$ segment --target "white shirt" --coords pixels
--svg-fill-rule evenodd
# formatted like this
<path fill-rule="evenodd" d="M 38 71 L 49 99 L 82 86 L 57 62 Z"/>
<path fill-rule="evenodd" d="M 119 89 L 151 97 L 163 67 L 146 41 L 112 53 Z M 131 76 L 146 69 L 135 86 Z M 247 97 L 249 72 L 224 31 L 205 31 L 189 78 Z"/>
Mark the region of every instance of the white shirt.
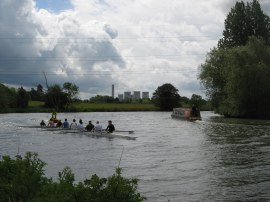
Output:
<path fill-rule="evenodd" d="M 70 125 L 70 128 L 75 129 L 77 128 L 77 126 L 76 122 L 72 122 Z"/>
<path fill-rule="evenodd" d="M 102 125 L 98 124 L 97 125 L 96 124 L 94 128 L 96 132 L 101 132 L 102 130 Z"/>
<path fill-rule="evenodd" d="M 77 129 L 81 130 L 85 129 L 84 128 L 83 124 L 79 124 L 78 126 L 77 124 Z"/>

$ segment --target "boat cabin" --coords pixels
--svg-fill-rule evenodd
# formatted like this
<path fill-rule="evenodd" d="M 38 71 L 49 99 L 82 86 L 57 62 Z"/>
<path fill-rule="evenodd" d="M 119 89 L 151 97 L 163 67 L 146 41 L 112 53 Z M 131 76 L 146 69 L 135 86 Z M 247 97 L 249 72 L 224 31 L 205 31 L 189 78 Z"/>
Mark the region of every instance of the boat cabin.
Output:
<path fill-rule="evenodd" d="M 198 109 L 186 108 L 174 108 L 172 113 L 171 116 L 172 118 L 179 119 L 188 120 L 190 121 L 201 120 L 200 111 Z"/>

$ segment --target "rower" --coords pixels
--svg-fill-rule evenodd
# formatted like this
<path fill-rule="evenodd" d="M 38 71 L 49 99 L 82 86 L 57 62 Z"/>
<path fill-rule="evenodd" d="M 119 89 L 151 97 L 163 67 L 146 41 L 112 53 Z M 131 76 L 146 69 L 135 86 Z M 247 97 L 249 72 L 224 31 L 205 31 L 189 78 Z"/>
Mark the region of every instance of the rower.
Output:
<path fill-rule="evenodd" d="M 114 125 L 113 125 L 111 120 L 108 121 L 108 127 L 107 125 L 106 131 L 110 132 L 108 133 L 114 133 L 112 132 L 116 130 L 115 129 Z"/>
<path fill-rule="evenodd" d="M 45 127 L 46 125 L 43 119 L 40 123 L 40 126 Z"/>

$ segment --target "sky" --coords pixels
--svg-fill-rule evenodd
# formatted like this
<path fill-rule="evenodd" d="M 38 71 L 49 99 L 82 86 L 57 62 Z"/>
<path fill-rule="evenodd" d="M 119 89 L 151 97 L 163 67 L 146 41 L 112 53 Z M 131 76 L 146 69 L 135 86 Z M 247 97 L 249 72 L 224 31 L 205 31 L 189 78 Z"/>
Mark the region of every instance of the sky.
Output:
<path fill-rule="evenodd" d="M 204 63 L 208 52 L 217 45 L 224 29 L 224 21 L 231 8 L 235 5 L 235 0 L 104 0 L 0 0 L 0 83 L 27 88 L 35 88 L 39 84 L 46 88 L 45 75 L 49 85 L 71 82 L 79 86 L 81 99 L 87 99 L 96 95 L 111 95 L 111 87 L 114 83 L 115 95 L 121 94 L 125 91 L 145 91 L 151 94 L 160 86 L 166 83 L 170 83 L 179 90 L 179 94 L 190 98 L 193 93 L 205 97 L 205 91 L 198 80 L 199 68 L 200 64 Z M 266 15 L 270 16 L 270 0 L 260 0 L 261 6 Z"/>

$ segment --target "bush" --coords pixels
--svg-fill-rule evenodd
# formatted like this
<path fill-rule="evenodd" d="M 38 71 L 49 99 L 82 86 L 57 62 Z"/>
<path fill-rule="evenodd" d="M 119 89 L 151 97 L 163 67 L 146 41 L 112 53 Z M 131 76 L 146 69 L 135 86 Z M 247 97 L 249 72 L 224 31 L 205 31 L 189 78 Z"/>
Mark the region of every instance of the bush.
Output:
<path fill-rule="evenodd" d="M 50 178 L 45 177 L 43 168 L 46 164 L 38 158 L 38 153 L 26 153 L 24 158 L 18 156 L 14 159 L 12 159 L 8 156 L 4 156 L 0 162 L 0 201 L 7 202 L 29 202 L 33 201 L 38 202 L 86 202 L 84 201 L 93 202 L 140 202 L 147 199 L 139 194 L 137 191 L 137 179 L 127 179 L 121 176 L 121 169 L 117 168 L 115 173 L 113 176 L 106 178 L 101 178 L 94 174 L 91 178 L 77 184 L 73 184 L 75 179 L 74 175 L 69 167 L 64 168 L 59 174 L 58 182 L 55 182 Z"/>

